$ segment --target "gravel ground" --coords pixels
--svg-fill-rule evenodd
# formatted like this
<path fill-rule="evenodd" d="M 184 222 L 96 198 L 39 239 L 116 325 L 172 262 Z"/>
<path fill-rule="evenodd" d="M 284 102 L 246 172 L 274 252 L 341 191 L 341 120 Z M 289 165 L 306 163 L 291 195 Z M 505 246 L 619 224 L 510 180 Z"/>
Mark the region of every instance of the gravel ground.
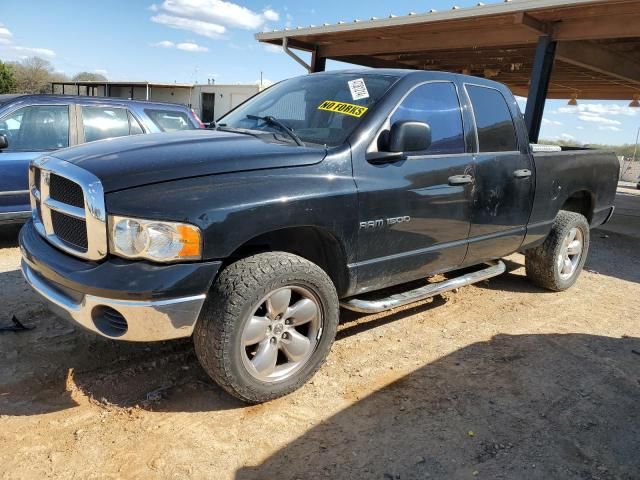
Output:
<path fill-rule="evenodd" d="M 507 258 L 508 274 L 414 306 L 380 315 L 364 316 L 342 311 L 341 327 L 329 360 L 309 384 L 288 397 L 248 408 L 223 393 L 202 373 L 189 341 L 148 344 L 124 344 L 97 338 L 54 318 L 21 279 L 15 229 L 0 230 L 0 325 L 10 325 L 13 314 L 32 331 L 0 333 L 0 478 L 144 478 L 287 479 L 342 478 L 365 479 L 470 478 L 545 479 L 640 479 L 640 469 L 640 221 L 632 228 L 626 211 L 626 232 L 595 230 L 587 268 L 574 288 L 565 293 L 548 293 L 526 282 L 521 254 Z M 620 193 L 640 211 L 640 196 L 631 188 Z"/>

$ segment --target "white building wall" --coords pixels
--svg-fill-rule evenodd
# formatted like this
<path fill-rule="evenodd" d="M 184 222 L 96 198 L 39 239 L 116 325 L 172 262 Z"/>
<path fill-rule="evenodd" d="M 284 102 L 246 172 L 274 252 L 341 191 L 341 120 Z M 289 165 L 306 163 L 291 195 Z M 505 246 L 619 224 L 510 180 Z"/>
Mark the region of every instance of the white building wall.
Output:
<path fill-rule="evenodd" d="M 259 85 L 240 85 L 195 85 L 192 101 L 192 107 L 199 116 L 202 116 L 202 93 L 212 93 L 216 94 L 215 103 L 214 118 L 217 119 L 229 111 L 253 96 L 259 92 Z"/>
<path fill-rule="evenodd" d="M 259 85 L 247 84 L 235 84 L 231 85 L 217 84 L 196 84 L 192 86 L 182 85 L 157 85 L 149 84 L 149 101 L 174 103 L 184 105 L 193 109 L 199 117 L 202 117 L 202 93 L 215 94 L 214 118 L 218 119 L 230 110 L 258 93 L 260 89 Z M 136 100 L 145 100 L 147 96 L 147 86 L 143 85 L 125 86 L 127 85 L 108 84 L 109 97 L 128 99 L 132 98 Z M 96 96 L 104 96 L 104 88 L 101 84 L 95 90 Z M 65 93 L 76 93 L 68 91 L 73 88 L 68 86 Z"/>

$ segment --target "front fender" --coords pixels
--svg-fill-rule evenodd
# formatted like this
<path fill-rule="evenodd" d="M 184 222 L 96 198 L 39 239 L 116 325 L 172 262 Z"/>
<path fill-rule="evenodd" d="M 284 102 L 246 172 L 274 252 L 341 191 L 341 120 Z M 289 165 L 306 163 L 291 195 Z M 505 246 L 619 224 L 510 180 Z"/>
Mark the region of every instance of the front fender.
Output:
<path fill-rule="evenodd" d="M 225 259 L 246 242 L 260 235 L 282 229 L 303 226 L 319 227 L 329 232 L 343 245 L 347 262 L 355 262 L 355 246 L 358 222 L 356 188 L 351 174 L 349 161 L 331 163 L 326 161 L 314 166 L 296 167 L 200 177 L 139 187 L 108 194 L 106 199 L 107 213 L 142 218 L 187 222 L 199 226 L 204 233 L 204 260 Z M 346 168 L 335 168 L 335 164 L 341 165 Z"/>

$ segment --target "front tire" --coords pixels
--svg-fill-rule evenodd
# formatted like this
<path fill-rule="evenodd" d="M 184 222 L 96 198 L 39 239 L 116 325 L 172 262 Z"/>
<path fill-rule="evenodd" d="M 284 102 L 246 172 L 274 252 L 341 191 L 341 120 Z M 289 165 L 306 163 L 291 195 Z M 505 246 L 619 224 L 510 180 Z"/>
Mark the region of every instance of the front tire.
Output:
<path fill-rule="evenodd" d="M 586 260 L 590 242 L 590 229 L 586 218 L 578 213 L 566 211 L 560 211 L 555 219 L 550 233 L 542 245 L 525 252 L 525 258 L 526 276 L 536 285 L 554 291 L 563 291 L 573 286 L 580 274 Z"/>
<path fill-rule="evenodd" d="M 230 394 L 247 403 L 260 403 L 283 396 L 301 387 L 317 370 L 325 360 L 335 337 L 339 316 L 338 298 L 332 281 L 320 267 L 298 256 L 282 252 L 272 252 L 259 254 L 239 260 L 225 268 L 214 283 L 194 332 L 195 350 L 201 364 L 210 377 Z"/>

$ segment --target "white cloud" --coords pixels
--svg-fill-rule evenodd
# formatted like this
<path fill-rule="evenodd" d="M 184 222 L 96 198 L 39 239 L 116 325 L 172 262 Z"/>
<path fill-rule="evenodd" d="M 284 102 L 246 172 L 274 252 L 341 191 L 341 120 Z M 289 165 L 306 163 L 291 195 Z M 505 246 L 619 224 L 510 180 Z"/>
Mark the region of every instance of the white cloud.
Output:
<path fill-rule="evenodd" d="M 556 113 L 570 113 L 568 114 L 583 113 L 601 115 L 606 115 L 615 116 L 619 115 L 626 116 L 634 116 L 638 114 L 637 109 L 631 108 L 624 104 L 604 104 L 584 103 L 580 103 L 576 106 L 567 106 L 558 108 Z"/>
<path fill-rule="evenodd" d="M 266 50 L 268 52 L 278 54 L 283 53 L 283 51 L 282 47 L 276 45 L 270 44 L 264 44 L 264 50 Z"/>
<path fill-rule="evenodd" d="M 185 51 L 194 52 L 208 52 L 208 48 L 197 44 L 192 42 L 185 42 L 181 43 L 178 43 L 176 46 L 177 49 Z"/>
<path fill-rule="evenodd" d="M 166 41 L 162 41 L 148 44 L 152 47 L 159 48 L 174 48 L 175 46 L 174 42 L 169 41 L 165 40 Z"/>
<path fill-rule="evenodd" d="M 263 11 L 263 16 L 265 20 L 270 21 L 278 21 L 280 17 L 278 13 L 272 9 L 268 8 Z"/>
<path fill-rule="evenodd" d="M 576 126 L 575 128 L 578 130 L 583 130 L 586 128 L 582 126 Z"/>
<path fill-rule="evenodd" d="M 564 133 L 560 135 L 561 138 L 567 140 L 575 140 L 575 138 L 574 136 L 567 133 Z"/>
<path fill-rule="evenodd" d="M 253 82 L 252 83 L 253 85 L 257 85 L 260 86 L 262 82 L 262 87 L 265 88 L 272 86 L 275 82 L 266 78 L 263 78 L 261 83 L 260 79 Z"/>
<path fill-rule="evenodd" d="M 559 126 L 563 125 L 563 123 L 559 121 L 551 120 L 544 118 L 543 117 L 542 123 L 545 125 L 552 125 Z"/>
<path fill-rule="evenodd" d="M 620 121 L 609 119 L 600 115 L 588 112 L 584 112 L 584 113 L 578 116 L 579 120 L 586 122 L 597 123 L 601 125 L 619 125 L 623 124 Z"/>
<path fill-rule="evenodd" d="M 34 56 L 55 57 L 56 53 L 52 50 L 44 48 L 38 48 L 19 46 L 15 45 L 11 45 L 5 48 L 24 54 L 27 56 Z"/>
<path fill-rule="evenodd" d="M 167 49 L 174 48 L 185 51 L 192 52 L 207 52 L 208 48 L 197 44 L 193 42 L 187 42 L 175 43 L 171 41 L 165 40 L 158 42 L 154 43 L 150 43 L 149 45 L 156 48 L 165 48 Z"/>
<path fill-rule="evenodd" d="M 106 75 L 108 74 L 108 71 L 105 69 L 94 69 L 93 72 L 97 74 Z"/>
<path fill-rule="evenodd" d="M 617 132 L 622 131 L 622 129 L 618 127 L 614 126 L 602 126 L 598 127 L 598 130 L 605 131 L 613 131 Z"/>
<path fill-rule="evenodd" d="M 151 21 L 176 29 L 186 30 L 210 38 L 216 39 L 222 37 L 226 30 L 224 26 L 203 21 L 169 15 L 163 14 L 152 16 Z"/>
<path fill-rule="evenodd" d="M 238 28 L 248 30 L 257 30 L 264 25 L 266 21 L 278 21 L 280 17 L 279 13 L 272 8 L 268 7 L 261 13 L 229 1 L 219 0 L 164 0 L 160 5 L 152 4 L 151 11 L 158 13 L 151 17 L 151 21 L 174 28 L 190 31 L 197 34 L 211 38 L 219 38 L 226 32 L 227 28 Z"/>
<path fill-rule="evenodd" d="M 8 40 L 12 37 L 12 33 L 5 27 L 1 24 L 0 25 L 0 38 L 2 38 L 6 40 Z"/>

